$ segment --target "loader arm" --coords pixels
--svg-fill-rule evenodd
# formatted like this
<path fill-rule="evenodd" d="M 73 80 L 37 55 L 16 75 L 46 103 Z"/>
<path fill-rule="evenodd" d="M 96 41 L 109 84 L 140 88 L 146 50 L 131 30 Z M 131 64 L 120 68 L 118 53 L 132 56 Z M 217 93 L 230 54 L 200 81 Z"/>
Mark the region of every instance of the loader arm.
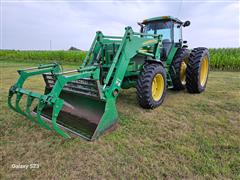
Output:
<path fill-rule="evenodd" d="M 114 74 L 113 81 L 111 85 L 109 90 L 113 93 L 116 91 L 119 92 L 122 82 L 128 67 L 130 61 L 135 55 L 140 53 L 142 48 L 147 46 L 151 46 L 155 45 L 155 47 L 153 48 L 159 49 L 160 43 L 161 43 L 161 39 L 159 35 L 150 35 L 157 38 L 156 39 L 152 39 L 141 37 L 139 36 L 149 36 L 149 34 L 144 34 L 133 32 L 131 27 L 126 27 L 126 32 L 123 38 L 123 41 L 115 57 L 107 76 L 105 80 L 105 84 L 104 88 L 105 88 L 109 81 L 109 80 L 113 75 L 113 70 L 116 69 L 116 71 Z M 152 53 L 141 53 L 146 56 L 150 56 L 151 57 L 156 58 L 160 55 Z"/>
<path fill-rule="evenodd" d="M 122 42 L 114 58 L 108 73 L 105 79 L 104 80 L 103 91 L 109 103 L 109 110 L 107 114 L 106 112 L 106 117 L 103 117 L 100 125 L 99 125 L 95 135 L 98 136 L 108 127 L 112 125 L 114 123 L 116 123 L 116 119 L 112 119 L 112 122 L 109 117 L 113 114 L 117 117 L 116 105 L 116 99 L 118 95 L 121 88 L 121 85 L 125 76 L 129 63 L 132 57 L 139 53 L 140 49 L 147 46 L 155 46 L 154 48 L 158 49 L 161 44 L 161 36 L 159 35 L 152 35 L 150 36 L 157 38 L 155 39 L 144 38 L 143 36 L 149 36 L 149 34 L 145 34 L 133 32 L 132 28 L 130 27 L 126 27 L 125 30 L 126 30 L 124 35 L 122 39 Z M 156 57 L 154 58 L 160 57 L 160 54 L 152 54 L 148 53 L 150 54 L 143 54 L 147 56 Z M 110 79 L 113 79 L 110 85 L 111 86 L 107 86 L 109 83 Z M 110 112 L 114 112 L 114 113 L 110 113 Z M 114 71 L 115 68 L 115 73 Z"/>

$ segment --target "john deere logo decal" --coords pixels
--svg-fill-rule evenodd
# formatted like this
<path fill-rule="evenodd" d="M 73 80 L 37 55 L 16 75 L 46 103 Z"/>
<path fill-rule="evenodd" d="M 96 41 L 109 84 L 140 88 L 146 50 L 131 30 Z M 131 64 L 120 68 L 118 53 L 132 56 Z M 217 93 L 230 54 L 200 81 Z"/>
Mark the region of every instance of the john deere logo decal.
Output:
<path fill-rule="evenodd" d="M 144 45 L 153 44 L 151 43 L 156 43 L 158 41 L 154 39 L 146 41 L 142 44 Z"/>

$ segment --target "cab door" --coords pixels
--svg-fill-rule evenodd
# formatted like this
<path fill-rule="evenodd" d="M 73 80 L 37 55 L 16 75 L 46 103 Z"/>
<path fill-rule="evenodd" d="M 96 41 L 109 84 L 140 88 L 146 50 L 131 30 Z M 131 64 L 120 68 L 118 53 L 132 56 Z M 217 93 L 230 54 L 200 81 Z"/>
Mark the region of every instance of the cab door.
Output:
<path fill-rule="evenodd" d="M 176 47 L 181 47 L 182 41 L 182 26 L 179 24 L 178 23 L 174 23 L 173 32 L 173 40 Z"/>

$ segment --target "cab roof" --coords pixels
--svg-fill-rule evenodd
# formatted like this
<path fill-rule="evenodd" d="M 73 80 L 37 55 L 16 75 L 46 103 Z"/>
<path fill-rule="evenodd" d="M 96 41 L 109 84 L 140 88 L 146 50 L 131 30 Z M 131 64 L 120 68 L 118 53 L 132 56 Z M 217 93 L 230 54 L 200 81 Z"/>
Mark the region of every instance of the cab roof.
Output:
<path fill-rule="evenodd" d="M 155 17 L 143 20 L 142 24 L 144 24 L 155 21 L 167 20 L 171 20 L 176 22 L 182 24 L 183 22 L 177 18 L 176 18 L 172 16 L 158 16 L 160 17 Z"/>

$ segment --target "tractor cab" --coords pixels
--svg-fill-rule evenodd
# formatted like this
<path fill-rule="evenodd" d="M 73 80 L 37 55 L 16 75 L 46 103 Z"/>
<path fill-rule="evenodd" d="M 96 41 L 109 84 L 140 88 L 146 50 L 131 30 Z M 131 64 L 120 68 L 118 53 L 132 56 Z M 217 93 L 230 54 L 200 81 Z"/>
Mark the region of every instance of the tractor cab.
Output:
<path fill-rule="evenodd" d="M 161 17 L 157 17 L 144 20 L 142 23 L 138 23 L 141 27 L 141 32 L 145 34 L 153 34 L 162 35 L 162 44 L 163 46 L 162 51 L 162 55 L 163 61 L 167 57 L 170 51 L 172 46 L 178 47 L 181 48 L 186 41 L 182 41 L 182 27 L 185 27 L 190 25 L 190 21 L 183 22 L 178 19 L 171 16 L 159 16 Z M 150 39 L 153 36 L 149 36 Z"/>

